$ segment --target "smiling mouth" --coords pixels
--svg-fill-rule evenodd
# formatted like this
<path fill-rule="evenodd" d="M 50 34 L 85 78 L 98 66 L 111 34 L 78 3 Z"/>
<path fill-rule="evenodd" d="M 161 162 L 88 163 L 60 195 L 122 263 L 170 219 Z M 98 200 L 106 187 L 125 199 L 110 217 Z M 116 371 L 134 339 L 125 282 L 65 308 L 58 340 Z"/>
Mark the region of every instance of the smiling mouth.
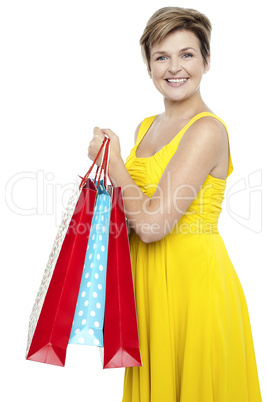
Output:
<path fill-rule="evenodd" d="M 187 78 L 184 78 L 180 79 L 166 79 L 167 82 L 172 83 L 182 83 L 187 81 L 189 79 Z"/>

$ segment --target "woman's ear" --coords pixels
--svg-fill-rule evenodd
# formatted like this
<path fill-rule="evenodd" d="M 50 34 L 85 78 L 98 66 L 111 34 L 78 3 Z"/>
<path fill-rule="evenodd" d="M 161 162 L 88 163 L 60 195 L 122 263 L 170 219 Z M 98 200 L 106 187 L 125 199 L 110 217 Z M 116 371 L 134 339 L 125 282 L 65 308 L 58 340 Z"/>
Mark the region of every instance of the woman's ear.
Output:
<path fill-rule="evenodd" d="M 207 59 L 207 63 L 205 63 L 204 69 L 204 73 L 207 73 L 210 69 L 210 55 L 205 59 Z"/>

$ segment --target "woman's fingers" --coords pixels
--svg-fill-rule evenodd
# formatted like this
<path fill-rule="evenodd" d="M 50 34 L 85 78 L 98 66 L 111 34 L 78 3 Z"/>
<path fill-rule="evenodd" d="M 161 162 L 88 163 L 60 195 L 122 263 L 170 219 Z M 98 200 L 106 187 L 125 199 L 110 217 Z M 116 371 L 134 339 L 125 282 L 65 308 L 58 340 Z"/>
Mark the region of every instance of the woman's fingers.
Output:
<path fill-rule="evenodd" d="M 109 129 L 101 129 L 98 127 L 94 127 L 93 132 L 93 137 L 89 144 L 88 151 L 88 156 L 93 162 L 102 144 L 105 137 L 106 136 L 110 138 L 110 160 L 114 158 L 114 160 L 121 157 L 121 153 L 119 137 L 111 130 Z M 103 149 L 97 159 L 96 164 L 99 166 L 101 162 L 103 153 Z"/>
<path fill-rule="evenodd" d="M 102 132 L 107 136 L 110 138 L 110 158 L 117 158 L 121 157 L 121 151 L 119 138 L 112 130 L 108 129 L 102 129 Z"/>
<path fill-rule="evenodd" d="M 102 129 L 101 131 L 105 134 L 110 138 L 111 141 L 113 139 L 118 136 L 111 130 L 109 129 Z"/>
<path fill-rule="evenodd" d="M 94 139 L 95 139 L 100 143 L 102 144 L 103 140 L 104 140 L 105 136 L 102 131 L 99 127 L 94 127 L 93 131 Z"/>
<path fill-rule="evenodd" d="M 93 132 L 93 136 L 92 140 L 89 143 L 88 152 L 88 156 L 93 162 L 102 144 L 105 137 L 105 135 L 104 135 L 99 127 L 94 127 Z M 96 165 L 100 165 L 102 159 L 103 149 L 96 161 Z"/>

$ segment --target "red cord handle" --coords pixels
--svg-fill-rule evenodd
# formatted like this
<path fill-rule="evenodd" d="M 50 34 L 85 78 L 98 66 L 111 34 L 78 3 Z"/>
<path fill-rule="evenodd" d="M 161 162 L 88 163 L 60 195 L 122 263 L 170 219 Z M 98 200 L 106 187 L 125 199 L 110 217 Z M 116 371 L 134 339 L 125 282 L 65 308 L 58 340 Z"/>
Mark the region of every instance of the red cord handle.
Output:
<path fill-rule="evenodd" d="M 106 182 L 107 170 L 108 168 L 107 163 L 109 148 L 110 138 L 106 137 L 105 137 L 101 146 L 91 166 L 85 176 L 83 177 L 81 182 L 79 188 L 80 189 L 84 186 L 88 178 L 91 173 L 96 162 L 104 146 L 105 146 L 104 155 L 103 155 L 101 167 L 98 166 L 97 169 L 95 176 L 95 184 L 96 182 L 97 176 L 99 176 L 97 182 L 96 190 L 97 189 L 98 189 L 99 184 L 102 171 L 104 171 L 104 185 L 106 189 Z"/>
<path fill-rule="evenodd" d="M 99 184 L 102 172 L 104 172 L 104 186 L 106 189 L 107 173 L 107 163 L 109 148 L 110 139 L 108 138 L 107 138 L 105 143 L 105 147 L 103 157 L 101 166 L 100 170 L 98 168 L 97 170 L 95 178 L 95 182 L 96 180 L 96 179 L 98 171 L 99 170 L 99 174 L 98 176 L 96 189 L 98 189 Z"/>
<path fill-rule="evenodd" d="M 105 149 L 104 159 L 105 163 L 104 178 L 104 185 L 106 189 L 107 187 L 107 175 L 109 178 L 108 171 L 109 155 L 110 139 L 111 138 L 108 138 Z M 109 177 L 110 183 L 111 181 Z"/>
<path fill-rule="evenodd" d="M 91 166 L 88 171 L 82 179 L 81 183 L 80 184 L 79 189 L 81 189 L 85 184 L 88 178 L 91 173 L 96 162 L 107 140 L 107 137 L 105 137 L 101 146 Z M 97 175 L 99 168 L 98 166 L 96 174 Z M 102 165 L 100 170 L 101 172 L 102 167 Z M 103 161 L 102 164 L 103 166 Z"/>

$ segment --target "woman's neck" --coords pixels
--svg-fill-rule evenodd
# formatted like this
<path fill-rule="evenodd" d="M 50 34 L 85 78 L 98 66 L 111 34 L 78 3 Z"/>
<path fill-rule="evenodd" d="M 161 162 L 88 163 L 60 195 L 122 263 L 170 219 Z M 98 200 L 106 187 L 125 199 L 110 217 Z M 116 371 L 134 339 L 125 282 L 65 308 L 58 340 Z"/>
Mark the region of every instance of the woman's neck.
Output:
<path fill-rule="evenodd" d="M 191 97 L 180 102 L 178 101 L 173 101 L 164 97 L 164 104 L 165 108 L 164 119 L 165 121 L 169 121 L 175 119 L 187 120 L 191 118 L 197 114 L 203 111 L 211 111 L 204 102 L 201 97 L 200 92 Z"/>

